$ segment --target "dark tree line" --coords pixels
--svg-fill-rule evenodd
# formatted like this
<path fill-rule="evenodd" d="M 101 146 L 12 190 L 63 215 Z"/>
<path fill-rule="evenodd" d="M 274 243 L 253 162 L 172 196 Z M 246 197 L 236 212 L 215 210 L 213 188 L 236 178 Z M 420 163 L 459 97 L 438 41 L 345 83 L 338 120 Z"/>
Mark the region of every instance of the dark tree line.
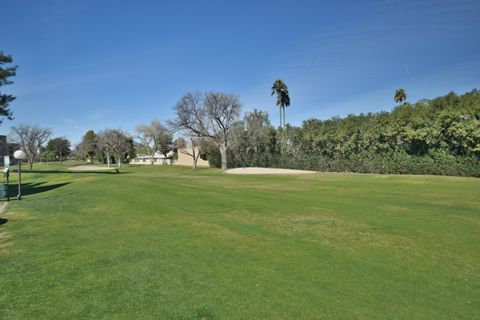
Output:
<path fill-rule="evenodd" d="M 105 163 L 109 166 L 114 162 L 119 168 L 122 163 L 126 163 L 128 158 L 132 158 L 135 157 L 135 149 L 133 137 L 132 137 L 126 132 L 120 129 L 112 129 L 108 128 L 101 131 L 97 134 L 92 130 L 87 131 L 80 142 L 77 146 L 75 152 L 78 159 L 87 158 L 93 164 L 95 160 L 99 162 Z"/>

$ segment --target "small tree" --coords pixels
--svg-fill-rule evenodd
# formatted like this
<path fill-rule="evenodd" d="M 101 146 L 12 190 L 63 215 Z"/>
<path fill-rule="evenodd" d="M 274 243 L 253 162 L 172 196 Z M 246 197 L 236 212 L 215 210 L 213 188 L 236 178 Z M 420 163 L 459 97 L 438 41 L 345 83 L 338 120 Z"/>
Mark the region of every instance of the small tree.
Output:
<path fill-rule="evenodd" d="M 61 164 L 63 164 L 63 159 L 71 153 L 71 148 L 70 150 L 71 145 L 69 140 L 63 137 L 58 137 L 48 141 L 46 148 L 55 158 L 59 158 Z"/>
<path fill-rule="evenodd" d="M 145 150 L 148 155 L 150 160 L 150 164 L 153 165 L 154 163 L 154 155 L 156 151 L 155 148 L 156 144 L 154 140 L 155 136 L 152 132 L 151 127 L 148 125 L 140 125 L 135 128 L 136 136 L 136 137 L 139 142 L 141 147 Z"/>
<path fill-rule="evenodd" d="M 34 162 L 40 149 L 50 136 L 52 132 L 51 129 L 39 127 L 38 125 L 24 124 L 20 124 L 11 128 L 11 137 L 12 141 L 19 144 L 21 149 L 26 153 L 29 165 L 29 169 L 32 170 Z"/>
<path fill-rule="evenodd" d="M 131 159 L 135 158 L 137 153 L 136 145 L 133 138 L 129 136 L 127 141 L 130 146 L 130 150 L 129 150 L 127 155 L 130 163 Z"/>
<path fill-rule="evenodd" d="M 166 160 L 167 158 L 171 158 L 173 149 L 174 149 L 173 140 L 172 134 L 166 130 L 165 131 L 161 133 L 158 137 L 157 146 L 158 150 L 164 157 L 164 164 L 167 164 Z"/>
<path fill-rule="evenodd" d="M 41 147 L 40 149 L 39 147 L 39 152 L 37 157 L 37 161 L 49 163 L 47 162 L 55 159 L 55 158 L 54 154 L 49 150 L 48 151 L 47 147 Z"/>
<path fill-rule="evenodd" d="M 110 166 L 110 156 L 113 155 L 116 159 L 117 163 L 117 167 L 121 167 L 121 164 L 126 154 L 131 150 L 133 141 L 129 135 L 122 130 L 118 129 L 106 129 L 99 134 L 99 143 L 102 149 L 104 149 L 106 153 L 108 166 Z"/>
<path fill-rule="evenodd" d="M 9 80 L 9 78 L 15 76 L 16 72 L 17 66 L 13 66 L 4 68 L 1 66 L 7 63 L 12 63 L 13 61 L 12 57 L 8 55 L 3 55 L 5 54 L 0 50 L 0 117 L 5 117 L 10 120 L 14 119 L 13 118 L 13 113 L 9 108 L 9 104 L 16 98 L 11 95 L 1 93 L 1 87 L 7 85 L 12 84 L 12 81 Z M 0 124 L 3 120 L 3 118 L 0 118 Z"/>
<path fill-rule="evenodd" d="M 159 151 L 166 157 L 167 153 L 172 150 L 172 136 L 168 129 L 158 120 L 155 119 L 151 121 L 150 125 L 140 125 L 136 127 L 136 139 L 140 142 L 141 146 L 145 148 L 150 159 L 150 163 L 153 164 L 154 162 L 154 156 L 157 151 Z"/>
<path fill-rule="evenodd" d="M 90 159 L 90 162 L 93 163 L 94 161 L 94 156 L 98 154 L 99 152 L 98 142 L 98 138 L 94 131 L 90 130 L 85 133 L 85 134 L 82 139 L 81 143 L 79 144 L 77 148 L 80 154 Z"/>

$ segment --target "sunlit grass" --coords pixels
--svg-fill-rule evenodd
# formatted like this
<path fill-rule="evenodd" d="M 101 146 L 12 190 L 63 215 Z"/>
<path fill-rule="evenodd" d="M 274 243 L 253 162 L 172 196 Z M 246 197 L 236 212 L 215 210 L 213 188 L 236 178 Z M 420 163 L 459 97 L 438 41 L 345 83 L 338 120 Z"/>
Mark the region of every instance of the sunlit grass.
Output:
<path fill-rule="evenodd" d="M 26 194 L 22 201 L 12 200 L 6 212 L 0 216 L 8 221 L 0 226 L 0 313 L 2 319 L 102 318 L 142 319 L 189 318 L 254 319 L 412 319 L 474 319 L 480 312 L 480 180 L 471 178 L 371 175 L 324 173 L 294 176 L 240 176 L 226 175 L 217 170 L 159 166 L 151 167 L 125 167 L 121 174 L 105 173 L 57 173 L 68 166 L 37 165 L 38 172 L 25 174 Z"/>

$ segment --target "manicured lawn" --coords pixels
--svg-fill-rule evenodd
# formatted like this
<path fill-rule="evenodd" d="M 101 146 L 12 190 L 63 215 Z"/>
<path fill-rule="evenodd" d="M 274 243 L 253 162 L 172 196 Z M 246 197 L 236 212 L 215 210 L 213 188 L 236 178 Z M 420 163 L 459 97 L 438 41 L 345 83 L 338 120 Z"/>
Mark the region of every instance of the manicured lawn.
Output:
<path fill-rule="evenodd" d="M 22 201 L 11 200 L 0 226 L 0 319 L 346 319 L 480 319 L 480 179 L 448 177 L 371 175 L 324 173 L 296 176 L 249 176 L 227 175 L 213 169 L 192 170 L 178 167 L 125 167 L 122 174 L 100 173 L 62 173 L 59 165 L 35 165 L 37 172 L 25 174 L 26 194 Z"/>

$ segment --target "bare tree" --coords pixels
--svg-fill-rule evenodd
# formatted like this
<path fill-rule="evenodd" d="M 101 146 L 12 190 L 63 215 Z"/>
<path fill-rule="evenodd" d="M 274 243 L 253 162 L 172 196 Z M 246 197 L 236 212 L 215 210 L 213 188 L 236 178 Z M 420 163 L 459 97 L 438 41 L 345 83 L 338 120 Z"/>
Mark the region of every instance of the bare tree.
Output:
<path fill-rule="evenodd" d="M 132 147 L 131 139 L 127 133 L 122 130 L 118 129 L 106 129 L 98 134 L 99 140 L 99 144 L 101 148 L 105 150 L 107 157 L 107 163 L 110 168 L 110 156 L 113 155 L 116 159 L 117 163 L 117 167 L 120 167 L 124 157 L 130 150 Z"/>
<path fill-rule="evenodd" d="M 181 137 L 175 141 L 176 148 L 179 152 L 188 156 L 192 157 L 192 168 L 195 170 L 197 167 L 198 160 L 206 144 L 205 138 L 192 137 L 188 137 L 189 141 Z"/>
<path fill-rule="evenodd" d="M 150 159 L 150 164 L 152 164 L 153 166 L 154 160 L 154 155 L 157 150 L 156 147 L 157 146 L 156 141 L 156 133 L 155 135 L 153 128 L 152 130 L 152 125 L 140 125 L 135 128 L 136 136 L 141 145 L 146 151 Z M 156 120 L 153 120 L 152 122 L 152 123 Z"/>
<path fill-rule="evenodd" d="M 203 97 L 197 92 L 194 93 L 188 93 L 183 96 L 174 108 L 176 119 L 170 123 L 175 129 L 185 132 L 188 137 L 206 138 L 211 139 L 216 143 L 219 148 L 221 156 L 221 169 L 227 169 L 227 148 L 230 135 L 230 130 L 240 115 L 241 105 L 236 95 L 214 92 L 209 92 Z"/>
<path fill-rule="evenodd" d="M 221 158 L 221 169 L 227 169 L 227 148 L 230 135 L 230 130 L 239 117 L 241 109 L 241 105 L 237 96 L 231 94 L 227 94 L 214 92 L 208 92 L 204 100 L 204 106 L 206 115 L 210 123 L 210 135 L 219 147 Z"/>
<path fill-rule="evenodd" d="M 35 124 L 27 124 L 23 123 L 18 125 L 11 128 L 11 133 L 10 133 L 12 141 L 19 144 L 21 149 L 26 153 L 28 160 L 29 165 L 29 169 L 32 170 L 33 164 L 36 159 L 39 150 L 48 139 L 51 136 L 52 132 L 50 128 L 43 128 Z"/>
<path fill-rule="evenodd" d="M 150 159 L 150 163 L 153 164 L 154 162 L 154 156 L 157 151 L 160 151 L 165 157 L 167 153 L 172 150 L 172 136 L 168 129 L 158 120 L 154 118 L 149 125 L 140 125 L 135 128 L 136 133 L 136 137 L 140 144 L 145 148 Z"/>

